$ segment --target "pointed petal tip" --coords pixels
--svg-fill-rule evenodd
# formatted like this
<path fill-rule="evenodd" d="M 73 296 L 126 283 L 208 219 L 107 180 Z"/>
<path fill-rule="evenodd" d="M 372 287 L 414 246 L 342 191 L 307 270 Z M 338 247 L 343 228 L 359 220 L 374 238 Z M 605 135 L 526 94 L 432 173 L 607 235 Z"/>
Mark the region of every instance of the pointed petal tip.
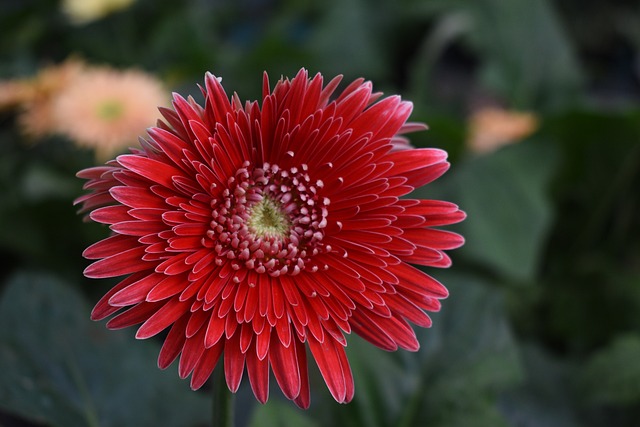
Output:
<path fill-rule="evenodd" d="M 192 375 L 190 383 L 190 387 L 192 391 L 196 391 L 200 389 L 207 382 L 208 378 L 204 379 L 200 379 L 193 375 Z"/>
<path fill-rule="evenodd" d="M 109 310 L 106 310 L 102 307 L 100 305 L 96 305 L 92 310 L 90 314 L 90 320 L 95 321 L 100 321 L 107 317 L 110 313 L 109 314 Z"/>
<path fill-rule="evenodd" d="M 215 84 L 216 81 L 219 85 L 222 81 L 222 77 L 218 77 L 211 72 L 209 71 L 208 70 L 205 74 L 205 82 L 210 81 Z"/>
<path fill-rule="evenodd" d="M 292 401 L 301 409 L 306 410 L 310 407 L 310 400 L 299 396 Z"/>
<path fill-rule="evenodd" d="M 139 340 L 143 340 L 151 337 L 155 335 L 156 334 L 150 334 L 148 331 L 148 328 L 146 328 L 147 330 L 143 329 L 143 327 L 141 327 L 136 331 L 135 338 L 135 339 Z"/>
<path fill-rule="evenodd" d="M 94 270 L 96 269 L 91 267 L 94 265 L 92 264 L 88 266 L 83 270 L 83 275 L 87 278 L 94 279 L 103 278 L 101 274 L 96 274 Z M 83 257 L 87 258 L 86 257 L 85 254 L 86 250 L 83 253 Z"/>
<path fill-rule="evenodd" d="M 438 148 L 428 148 L 424 150 L 428 150 L 432 152 L 435 156 L 443 161 L 447 159 L 448 157 L 448 152 L 442 149 Z"/>
<path fill-rule="evenodd" d="M 415 132 L 428 130 L 429 126 L 425 123 L 421 122 L 406 122 L 400 129 L 397 134 L 400 135 Z"/>

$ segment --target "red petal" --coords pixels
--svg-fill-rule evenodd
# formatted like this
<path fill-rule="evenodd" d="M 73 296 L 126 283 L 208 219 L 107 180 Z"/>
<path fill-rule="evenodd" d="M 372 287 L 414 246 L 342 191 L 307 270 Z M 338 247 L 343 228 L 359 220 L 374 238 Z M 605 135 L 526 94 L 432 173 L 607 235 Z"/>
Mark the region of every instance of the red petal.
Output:
<path fill-rule="evenodd" d="M 296 354 L 298 358 L 298 363 L 300 375 L 300 392 L 294 401 L 300 408 L 307 409 L 310 405 L 310 394 L 306 349 L 304 343 L 295 339 L 293 342 L 296 347 Z"/>
<path fill-rule="evenodd" d="M 178 373 L 181 378 L 186 378 L 194 369 L 203 354 L 205 350 L 203 343 L 204 330 L 203 329 L 192 338 L 187 338 L 183 348 L 178 367 Z"/>
<path fill-rule="evenodd" d="M 285 304 L 283 291 L 281 286 L 279 282 L 274 281 L 271 288 L 272 290 L 272 302 L 275 316 L 279 319 L 282 318 L 285 312 Z"/>
<path fill-rule="evenodd" d="M 169 239 L 169 248 L 174 251 L 196 251 L 202 247 L 202 236 L 186 236 L 184 237 L 173 237 Z"/>
<path fill-rule="evenodd" d="M 207 112 L 211 111 L 213 114 L 213 118 L 215 122 L 222 122 L 228 113 L 232 113 L 229 101 L 225 91 L 220 82 L 213 74 L 207 73 L 205 77 L 205 84 L 207 95 Z"/>
<path fill-rule="evenodd" d="M 171 160 L 176 166 L 184 168 L 185 166 L 183 162 L 184 159 L 183 150 L 188 148 L 187 142 L 174 134 L 164 129 L 156 127 L 148 129 L 148 133 L 152 139 Z M 171 113 L 175 114 L 172 110 Z"/>
<path fill-rule="evenodd" d="M 391 160 L 394 164 L 394 175 L 400 175 L 406 172 L 419 169 L 446 161 L 448 156 L 446 151 L 432 148 L 422 148 L 420 149 L 406 150 L 390 153 L 387 155 L 385 160 Z"/>
<path fill-rule="evenodd" d="M 127 221 L 132 219 L 128 212 L 130 210 L 128 207 L 120 205 L 114 206 L 108 206 L 96 209 L 88 215 L 92 220 L 99 223 L 108 224 L 112 224 L 117 223 L 123 221 Z"/>
<path fill-rule="evenodd" d="M 166 186 L 164 187 L 174 188 L 173 185 L 172 177 L 182 175 L 182 171 L 174 167 L 169 164 L 138 155 L 119 155 L 116 160 L 119 164 L 151 181 Z"/>
<path fill-rule="evenodd" d="M 384 298 L 388 306 L 393 312 L 402 316 L 408 320 L 419 326 L 427 328 L 431 326 L 432 322 L 429 316 L 409 299 L 400 293 L 385 295 Z"/>
<path fill-rule="evenodd" d="M 144 277 L 144 273 L 136 273 L 126 278 L 109 290 L 99 301 L 92 310 L 91 315 L 91 320 L 101 320 L 120 310 L 121 307 L 115 307 L 110 305 L 109 301 L 113 295 L 117 294 L 120 290 L 124 289 L 131 284 Z"/>
<path fill-rule="evenodd" d="M 109 304 L 120 307 L 132 305 L 146 300 L 146 297 L 150 290 L 154 288 L 166 276 L 155 273 L 152 273 L 130 284 L 113 295 L 109 300 Z"/>
<path fill-rule="evenodd" d="M 447 157 L 447 153 L 443 150 L 428 148 L 395 151 L 388 154 L 385 159 L 394 162 L 394 167 L 392 170 L 394 176 L 405 176 L 410 179 L 406 183 L 416 188 L 434 180 L 440 176 L 448 169 L 449 165 L 446 161 Z"/>
<path fill-rule="evenodd" d="M 167 229 L 167 225 L 160 221 L 124 221 L 112 225 L 110 227 L 114 232 L 125 235 L 134 236 L 144 236 L 150 234 L 156 234 Z"/>
<path fill-rule="evenodd" d="M 144 323 L 138 330 L 136 334 L 136 339 L 145 339 L 155 335 L 160 332 L 173 323 L 185 313 L 189 310 L 186 302 L 181 302 L 176 298 L 166 302 L 156 313 L 147 320 Z"/>
<path fill-rule="evenodd" d="M 414 188 L 417 188 L 427 184 L 435 180 L 441 176 L 449 169 L 450 165 L 448 162 L 443 162 L 438 164 L 406 172 L 402 175 L 407 178 L 406 184 Z M 409 152 L 414 150 L 405 150 Z"/>
<path fill-rule="evenodd" d="M 348 362 L 342 346 L 338 344 L 332 339 L 325 339 L 322 344 L 313 338 L 309 337 L 309 346 L 320 371 L 334 399 L 339 403 L 346 403 L 352 395 L 351 391 L 353 388 L 353 380 Z"/>
<path fill-rule="evenodd" d="M 281 344 L 285 346 L 289 346 L 292 338 L 290 321 L 288 317 L 285 316 L 278 319 L 275 326 L 276 334 L 273 336 L 277 336 Z"/>
<path fill-rule="evenodd" d="M 224 368 L 227 385 L 230 390 L 235 393 L 238 389 L 242 378 L 245 361 L 245 354 L 240 351 L 239 340 L 241 334 L 237 333 L 225 342 L 224 357 Z"/>
<path fill-rule="evenodd" d="M 262 360 L 268 355 L 269 351 L 272 328 L 269 324 L 265 324 L 264 328 L 262 332 L 256 336 L 256 349 L 257 357 Z"/>
<path fill-rule="evenodd" d="M 335 117 L 343 117 L 345 125 L 350 125 L 351 120 L 363 111 L 370 99 L 372 89 L 372 85 L 370 82 L 366 82 L 358 87 L 350 93 L 345 91 L 337 101 Z"/>
<path fill-rule="evenodd" d="M 353 377 L 349 362 L 346 354 L 344 350 L 340 345 L 336 345 L 338 357 L 339 357 L 345 381 L 346 392 L 345 393 L 344 403 L 349 403 L 353 399 L 355 392 L 355 386 Z"/>
<path fill-rule="evenodd" d="M 160 208 L 165 209 L 167 206 L 162 198 L 159 197 L 146 188 L 134 187 L 117 186 L 112 188 L 108 191 L 112 197 L 119 202 L 127 206 L 134 208 Z"/>
<path fill-rule="evenodd" d="M 366 340 L 376 346 L 387 351 L 395 351 L 398 347 L 394 339 L 378 325 L 370 319 L 370 316 L 366 314 L 364 310 L 359 310 L 354 312 L 349 321 L 353 331 Z"/>
<path fill-rule="evenodd" d="M 188 318 L 186 314 L 173 324 L 165 339 L 158 357 L 158 367 L 161 369 L 166 369 L 178 356 L 182 350 L 185 340 L 184 328 Z"/>
<path fill-rule="evenodd" d="M 247 353 L 248 350 L 253 340 L 254 334 L 251 324 L 246 323 L 242 323 L 240 330 L 240 349 L 242 353 Z"/>
<path fill-rule="evenodd" d="M 138 324 L 143 322 L 164 305 L 163 303 L 153 303 L 143 302 L 119 314 L 107 322 L 106 326 L 110 329 L 119 329 Z"/>
<path fill-rule="evenodd" d="M 221 341 L 219 344 L 209 349 L 206 349 L 200 358 L 193 372 L 190 385 L 193 390 L 199 389 L 207 380 L 211 375 L 223 351 L 224 347 L 223 343 Z"/>
<path fill-rule="evenodd" d="M 441 268 L 447 268 L 451 266 L 452 262 L 449 256 L 445 253 L 441 251 L 438 251 L 440 255 L 440 259 L 435 259 L 430 255 L 425 257 L 422 253 L 434 251 L 423 247 L 419 247 L 414 253 L 413 255 L 407 256 L 402 257 L 403 261 L 413 264 Z"/>
<path fill-rule="evenodd" d="M 276 335 L 272 336 L 271 349 L 269 359 L 271 363 L 273 372 L 276 379 L 285 396 L 289 399 L 294 399 L 299 395 L 301 384 L 298 359 L 296 353 L 296 346 L 292 343 L 287 347 L 277 340 Z"/>
<path fill-rule="evenodd" d="M 198 121 L 202 120 L 200 116 L 192 104 L 177 93 L 173 93 L 173 102 L 172 102 L 175 112 L 177 113 L 180 120 L 181 126 L 187 134 L 189 138 L 189 142 L 195 140 L 195 136 L 188 125 L 190 120 L 194 120 Z"/>
<path fill-rule="evenodd" d="M 269 390 L 269 359 L 265 358 L 261 360 L 257 356 L 255 351 L 248 351 L 246 363 L 247 367 L 247 372 L 252 390 L 258 401 L 264 403 L 268 400 Z"/>
<path fill-rule="evenodd" d="M 181 253 L 165 260 L 159 264 L 155 267 L 155 271 L 159 273 L 163 273 L 167 275 L 176 275 L 185 272 L 191 268 L 188 264 L 186 264 L 185 260 L 189 255 L 189 253 Z"/>
<path fill-rule="evenodd" d="M 399 202 L 404 206 L 406 215 L 416 215 L 425 217 L 426 221 L 425 226 L 436 226 L 453 224 L 461 221 L 466 218 L 466 214 L 462 211 L 453 203 L 435 200 L 418 200 L 406 199 Z"/>
<path fill-rule="evenodd" d="M 116 254 L 95 262 L 88 266 L 84 271 L 84 275 L 89 278 L 101 278 L 114 277 L 146 270 L 151 268 L 152 264 L 143 261 L 141 257 L 145 254 L 144 247 L 136 247 L 126 250 L 120 253 Z"/>
<path fill-rule="evenodd" d="M 440 298 L 444 298 L 448 296 L 448 291 L 443 285 L 433 278 L 409 264 L 401 263 L 389 267 L 389 271 L 398 277 L 399 282 L 396 286 L 408 289 L 419 294 L 429 296 Z"/>
<path fill-rule="evenodd" d="M 177 294 L 183 291 L 189 283 L 183 275 L 176 276 L 170 276 L 166 277 L 155 286 L 147 295 L 146 300 L 151 302 L 164 300 Z"/>
<path fill-rule="evenodd" d="M 209 320 L 206 332 L 205 341 L 205 347 L 209 348 L 213 346 L 218 343 L 224 332 L 225 328 L 225 319 L 217 317 L 216 315 L 212 314 Z"/>
<path fill-rule="evenodd" d="M 198 310 L 194 311 L 192 305 L 191 311 L 188 322 L 185 329 L 185 333 L 186 337 L 190 338 L 194 336 L 197 332 L 201 330 L 204 325 L 210 318 L 212 314 L 211 311 Z M 204 337 L 203 342 L 204 344 Z"/>
<path fill-rule="evenodd" d="M 424 228 L 426 229 L 410 229 L 404 230 L 403 237 L 404 238 L 419 246 L 441 250 L 446 250 L 458 248 L 464 244 L 464 238 L 460 235 L 449 231 Z"/>
<path fill-rule="evenodd" d="M 370 311 L 361 310 L 353 314 L 353 320 L 358 322 L 358 324 L 352 323 L 354 329 L 357 333 L 376 345 L 379 345 L 370 339 L 373 334 L 373 339 L 376 340 L 382 335 L 390 338 L 394 343 L 394 348 L 380 347 L 387 350 L 395 350 L 396 344 L 402 348 L 411 351 L 417 351 L 420 347 L 413 330 L 404 320 L 393 317 L 381 317 Z M 370 334 L 363 330 L 373 330 L 379 332 Z M 362 335 L 363 331 L 366 335 Z"/>
<path fill-rule="evenodd" d="M 127 236 L 114 235 L 97 242 L 91 245 L 85 249 L 82 255 L 88 259 L 97 259 L 106 258 L 126 251 L 138 245 L 135 239 Z"/>
<path fill-rule="evenodd" d="M 307 326 L 308 330 L 315 339 L 319 342 L 324 342 L 325 340 L 324 328 L 323 328 L 319 317 L 311 307 L 309 302 L 305 302 L 305 306 L 308 314 L 308 322 Z"/>

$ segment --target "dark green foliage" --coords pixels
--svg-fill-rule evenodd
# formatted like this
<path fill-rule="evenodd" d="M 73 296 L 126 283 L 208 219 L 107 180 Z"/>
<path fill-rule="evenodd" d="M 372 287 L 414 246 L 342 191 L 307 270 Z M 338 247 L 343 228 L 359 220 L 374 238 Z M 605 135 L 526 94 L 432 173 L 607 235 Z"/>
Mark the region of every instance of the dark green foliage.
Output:
<path fill-rule="evenodd" d="M 58 427 L 81 426 L 178 426 L 182 427 L 204 425 L 208 418 L 208 399 L 190 392 L 186 383 L 180 380 L 174 372 L 158 370 L 155 363 L 159 346 L 151 342 L 136 342 L 131 334 L 123 331 L 109 332 L 103 327 L 88 320 L 90 308 L 78 292 L 50 276 L 29 274 L 20 274 L 9 279 L 0 304 L 0 343 L 0 364 L 3 368 L 0 378 L 0 408 L 30 420 Z"/>

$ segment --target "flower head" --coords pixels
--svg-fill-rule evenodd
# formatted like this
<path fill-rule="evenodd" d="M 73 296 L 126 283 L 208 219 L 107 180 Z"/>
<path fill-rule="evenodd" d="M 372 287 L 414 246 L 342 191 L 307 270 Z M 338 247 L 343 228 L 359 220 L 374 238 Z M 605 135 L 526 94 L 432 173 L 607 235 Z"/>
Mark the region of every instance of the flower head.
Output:
<path fill-rule="evenodd" d="M 538 126 L 538 119 L 533 113 L 511 111 L 493 107 L 491 108 L 484 108 L 475 112 L 470 119 L 470 123 L 469 136 L 467 144 L 471 150 L 477 153 L 487 153 L 495 150 L 505 145 L 516 142 L 525 138 L 534 132 Z"/>
<path fill-rule="evenodd" d="M 77 176 L 88 180 L 85 186 L 90 192 L 77 200 L 91 220 L 109 225 L 114 234 L 86 249 L 84 256 L 95 261 L 84 272 L 90 278 L 127 276 L 100 300 L 91 314 L 98 321 L 119 312 L 106 325 L 114 329 L 140 324 L 136 337 L 149 338 L 170 327 L 157 362 L 164 369 L 179 357 L 179 376 L 190 376 L 192 389 L 202 387 L 221 358 L 227 383 L 232 392 L 238 389 L 245 368 L 256 398 L 263 403 L 267 400 L 270 369 L 285 396 L 306 408 L 310 402 L 306 350 L 307 346 L 335 400 L 349 402 L 354 394 L 353 378 L 345 352 L 345 335 L 354 332 L 384 350 L 416 349 L 420 346 L 409 322 L 428 328 L 432 322 L 424 310 L 436 311 L 447 292 L 444 286 L 414 266 L 449 267 L 450 259 L 443 251 L 461 246 L 463 237 L 434 227 L 460 222 L 466 215 L 450 202 L 404 198 L 412 190 L 436 179 L 448 169 L 445 152 L 435 149 L 394 149 L 400 134 L 422 127 L 406 123 L 413 106 L 396 96 L 381 99 L 368 81 L 356 80 L 332 101 L 340 77 L 324 85 L 321 74 L 311 78 L 302 69 L 294 79 L 280 79 L 272 90 L 265 73 L 262 102 L 241 103 L 236 94 L 229 99 L 217 78 L 207 73 L 203 90 L 204 106 L 175 94 L 172 109 L 161 109 L 165 121 L 150 130 L 142 148 L 102 166 L 83 170 Z"/>
<path fill-rule="evenodd" d="M 74 24 L 81 25 L 100 19 L 112 13 L 126 8 L 132 4 L 135 0 L 63 0 L 62 7 L 63 11 Z"/>
<path fill-rule="evenodd" d="M 0 111 L 9 110 L 13 109 L 21 105 L 25 102 L 32 98 L 32 90 L 29 84 L 20 80 L 8 80 L 6 81 L 0 81 Z"/>
<path fill-rule="evenodd" d="M 55 125 L 53 105 L 54 100 L 59 93 L 85 69 L 85 64 L 80 60 L 73 58 L 59 64 L 45 67 L 32 78 L 11 80 L 4 82 L 0 82 L 0 108 L 19 107 L 18 122 L 23 133 L 30 138 L 39 138 L 55 132 Z"/>
<path fill-rule="evenodd" d="M 133 70 L 121 71 L 104 67 L 91 67 L 78 74 L 65 88 L 58 93 L 53 103 L 55 130 L 78 143 L 95 149 L 98 158 L 105 160 L 119 151 L 136 142 L 145 129 L 159 118 L 157 106 L 165 103 L 168 97 L 167 93 L 160 82 L 152 76 L 141 71 Z"/>

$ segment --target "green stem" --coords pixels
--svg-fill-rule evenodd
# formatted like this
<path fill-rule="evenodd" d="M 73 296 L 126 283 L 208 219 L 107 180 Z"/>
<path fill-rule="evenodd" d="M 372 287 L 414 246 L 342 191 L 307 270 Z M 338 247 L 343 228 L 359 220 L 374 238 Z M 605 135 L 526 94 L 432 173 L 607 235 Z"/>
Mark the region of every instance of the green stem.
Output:
<path fill-rule="evenodd" d="M 214 371 L 213 376 L 213 385 L 212 389 L 213 395 L 212 416 L 213 422 L 213 427 L 234 427 L 234 409 L 233 405 L 234 395 L 228 389 L 225 379 L 224 370 L 222 366 L 218 366 Z"/>

